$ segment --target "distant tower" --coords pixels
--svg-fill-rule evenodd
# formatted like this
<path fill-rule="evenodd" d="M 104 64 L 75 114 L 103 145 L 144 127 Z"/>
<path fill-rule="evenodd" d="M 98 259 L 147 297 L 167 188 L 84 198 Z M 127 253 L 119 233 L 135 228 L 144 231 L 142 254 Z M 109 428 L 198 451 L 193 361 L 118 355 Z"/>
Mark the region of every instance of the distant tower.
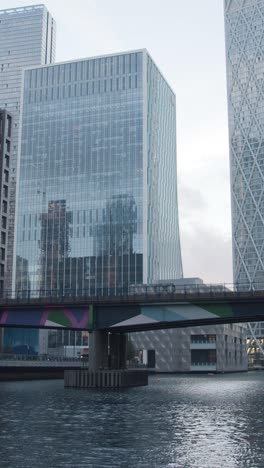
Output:
<path fill-rule="evenodd" d="M 175 95 L 149 55 L 146 50 L 135 51 L 28 69 L 25 73 L 23 103 L 22 138 L 17 219 L 16 255 L 28 261 L 29 283 L 31 290 L 48 289 L 70 290 L 77 293 L 113 295 L 128 292 L 130 285 L 145 282 L 153 282 L 162 279 L 182 277 L 182 267 L 178 224 L 176 150 L 176 108 Z M 26 274 L 20 268 L 17 273 L 22 279 L 16 278 L 20 285 Z"/>
<path fill-rule="evenodd" d="M 229 126 L 231 180 L 233 243 L 233 262 L 234 282 L 246 285 L 252 284 L 255 289 L 264 289 L 264 90 L 263 86 L 264 70 L 264 0 L 225 0 L 225 15 L 226 49 Z"/>
<path fill-rule="evenodd" d="M 11 289 L 12 274 L 14 259 L 13 260 L 14 237 L 15 206 L 16 186 L 16 172 L 19 167 L 18 154 L 18 138 L 22 73 L 23 68 L 31 66 L 48 64 L 53 62 L 55 58 L 55 45 L 56 33 L 55 22 L 44 5 L 36 5 L 25 7 L 15 8 L 4 10 L 0 10 L 0 108 L 10 111 L 13 115 L 12 158 L 10 170 L 10 202 L 8 236 L 7 270 L 5 278 L 5 288 Z"/>

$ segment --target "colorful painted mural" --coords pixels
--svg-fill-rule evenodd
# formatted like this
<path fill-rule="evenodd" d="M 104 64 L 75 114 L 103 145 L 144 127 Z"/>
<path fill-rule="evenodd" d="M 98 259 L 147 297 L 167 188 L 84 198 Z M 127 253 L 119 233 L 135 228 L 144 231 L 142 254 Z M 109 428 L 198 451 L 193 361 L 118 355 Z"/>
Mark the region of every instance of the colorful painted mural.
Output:
<path fill-rule="evenodd" d="M 73 307 L 46 307 L 18 308 L 17 309 L 13 308 L 0 310 L 0 326 L 18 326 L 42 328 L 43 327 L 58 328 L 62 327 L 76 329 L 90 329 L 94 328 L 94 314 L 93 305 L 81 308 Z"/>
<path fill-rule="evenodd" d="M 180 302 L 173 304 L 160 303 L 150 304 L 133 304 L 129 303 L 115 304 L 101 304 L 78 306 L 46 306 L 42 304 L 29 307 L 16 306 L 0 308 L 0 327 L 11 326 L 15 327 L 54 328 L 63 328 L 84 330 L 105 329 L 126 332 L 140 330 L 148 330 L 161 328 L 172 328 L 184 326 L 195 326 L 207 322 L 212 324 L 219 323 L 227 323 L 233 321 L 238 321 L 242 322 L 264 320 L 264 296 L 262 300 L 251 298 L 229 302 L 221 300 L 212 302 L 195 303 L 187 302 Z"/>

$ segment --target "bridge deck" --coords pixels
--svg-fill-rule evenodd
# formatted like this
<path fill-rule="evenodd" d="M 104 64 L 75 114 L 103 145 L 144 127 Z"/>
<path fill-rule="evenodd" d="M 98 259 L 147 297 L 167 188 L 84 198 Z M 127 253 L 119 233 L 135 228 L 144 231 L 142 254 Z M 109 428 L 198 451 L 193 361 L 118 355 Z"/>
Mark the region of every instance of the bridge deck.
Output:
<path fill-rule="evenodd" d="M 84 330 L 108 330 L 112 332 L 126 332 L 216 324 L 238 322 L 259 321 L 264 320 L 264 291 L 233 291 L 225 290 L 217 291 L 208 289 L 203 291 L 189 291 L 160 294 L 146 291 L 145 293 L 125 296 L 86 296 L 76 297 L 62 296 L 37 298 L 33 297 L 0 298 L 0 327 L 66 328 Z"/>
<path fill-rule="evenodd" d="M 28 306 L 55 305 L 58 307 L 68 305 L 82 306 L 91 304 L 96 305 L 108 305 L 141 304 L 174 304 L 188 301 L 197 303 L 198 302 L 229 302 L 233 301 L 237 302 L 254 301 L 264 301 L 264 290 L 236 291 L 216 291 L 212 290 L 204 291 L 190 291 L 186 290 L 185 292 L 177 293 L 158 294 L 158 293 L 153 294 L 149 293 L 133 295 L 107 296 L 97 296 L 85 295 L 77 296 L 63 295 L 39 297 L 30 296 L 22 297 L 0 297 L 0 307 L 11 307 Z"/>

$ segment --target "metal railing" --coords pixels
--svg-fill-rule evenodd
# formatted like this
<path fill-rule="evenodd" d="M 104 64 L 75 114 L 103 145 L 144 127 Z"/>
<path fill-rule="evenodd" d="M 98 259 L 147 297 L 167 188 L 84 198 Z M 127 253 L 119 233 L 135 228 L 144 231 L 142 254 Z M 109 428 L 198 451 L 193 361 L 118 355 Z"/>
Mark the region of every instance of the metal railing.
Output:
<path fill-rule="evenodd" d="M 214 340 L 191 340 L 191 345 L 194 344 L 200 344 L 198 345 L 202 344 L 200 345 L 206 344 L 215 345 L 216 343 L 216 339 Z"/>
<path fill-rule="evenodd" d="M 49 362 L 78 362 L 82 361 L 81 357 L 67 357 L 61 356 L 45 355 L 23 354 L 1 353 L 0 354 L 0 361 L 27 361 L 44 362 L 48 361 Z"/>
<path fill-rule="evenodd" d="M 191 366 L 198 367 L 200 366 L 205 367 L 216 366 L 216 362 L 191 362 Z"/>
<path fill-rule="evenodd" d="M 139 285 L 133 285 L 126 291 L 119 289 L 101 289 L 90 291 L 83 289 L 78 289 L 18 290 L 5 290 L 0 293 L 0 304 L 13 303 L 29 304 L 50 303 L 67 303 L 71 302 L 76 303 L 126 303 L 148 301 L 153 302 L 153 300 L 179 300 L 197 297 L 212 298 L 223 298 L 228 297 L 232 298 L 254 296 L 264 296 L 264 283 L 247 283 L 243 284 L 239 283 L 207 284 L 195 284 L 181 285 L 169 283 L 163 284 Z"/>

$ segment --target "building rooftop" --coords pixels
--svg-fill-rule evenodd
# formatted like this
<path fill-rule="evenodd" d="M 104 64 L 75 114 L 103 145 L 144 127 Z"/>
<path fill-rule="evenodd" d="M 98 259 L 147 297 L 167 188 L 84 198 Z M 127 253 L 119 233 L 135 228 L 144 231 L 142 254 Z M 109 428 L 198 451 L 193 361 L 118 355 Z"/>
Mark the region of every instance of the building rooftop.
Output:
<path fill-rule="evenodd" d="M 28 12 L 33 10 L 42 9 L 46 9 L 45 5 L 43 4 L 37 4 L 39 5 L 34 5 L 22 7 L 13 8 L 9 9 L 1 9 L 0 11 L 0 15 L 5 14 L 16 14 Z"/>

